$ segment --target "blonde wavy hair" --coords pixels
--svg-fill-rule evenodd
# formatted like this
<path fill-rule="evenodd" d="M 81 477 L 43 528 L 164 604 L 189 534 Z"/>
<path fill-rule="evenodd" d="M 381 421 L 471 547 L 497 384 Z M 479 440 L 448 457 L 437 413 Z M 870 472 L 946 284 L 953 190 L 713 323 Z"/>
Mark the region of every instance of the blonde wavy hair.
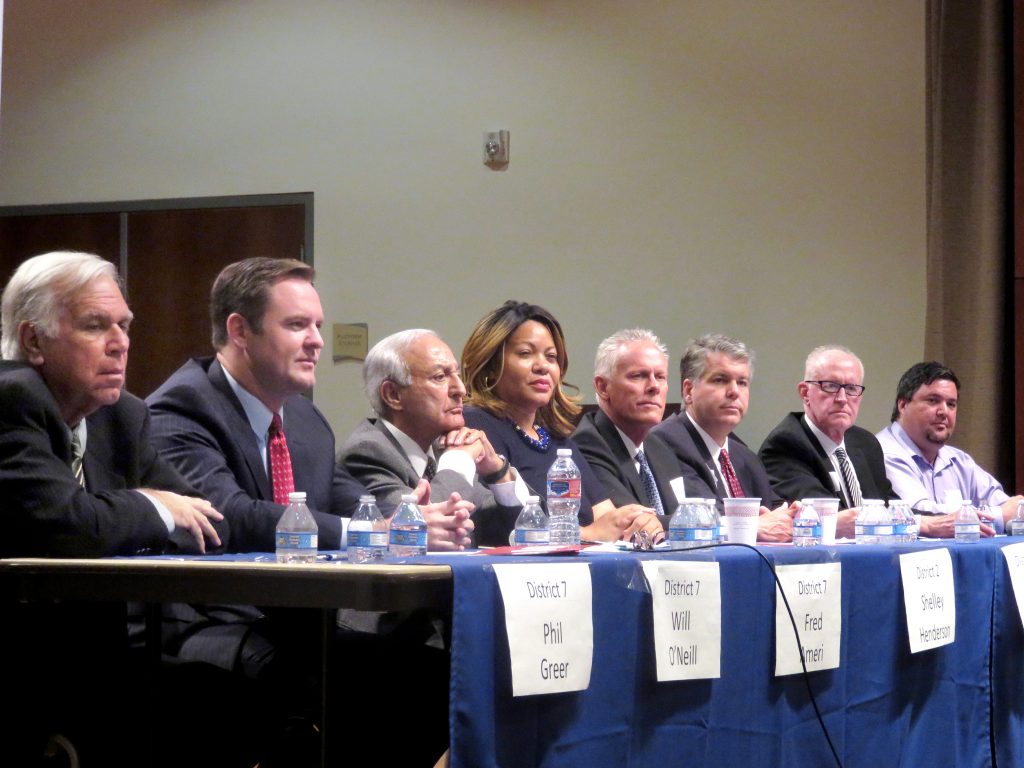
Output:
<path fill-rule="evenodd" d="M 564 387 L 579 391 L 575 386 L 563 380 L 569 364 L 563 332 L 559 323 L 546 309 L 536 305 L 510 300 L 483 317 L 472 331 L 463 348 L 461 359 L 462 377 L 467 390 L 466 404 L 477 406 L 498 417 L 511 417 L 510 407 L 496 395 L 494 390 L 503 373 L 505 343 L 524 322 L 532 320 L 544 325 L 550 333 L 554 342 L 560 371 L 559 383 L 547 405 L 537 411 L 536 422 L 559 437 L 567 437 L 572 433 L 581 412 L 578 395 L 565 393 Z"/>

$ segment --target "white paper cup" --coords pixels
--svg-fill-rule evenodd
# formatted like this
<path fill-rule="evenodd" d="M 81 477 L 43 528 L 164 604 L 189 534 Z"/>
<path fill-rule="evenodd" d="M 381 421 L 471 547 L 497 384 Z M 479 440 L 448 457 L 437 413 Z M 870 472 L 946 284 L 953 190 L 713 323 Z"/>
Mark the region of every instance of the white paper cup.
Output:
<path fill-rule="evenodd" d="M 822 544 L 834 544 L 835 542 L 839 499 L 834 497 L 828 497 L 824 498 L 812 498 L 801 500 L 805 503 L 812 503 L 821 522 L 822 534 Z"/>
<path fill-rule="evenodd" d="M 757 539 L 758 521 L 761 498 L 724 498 L 725 525 L 729 542 L 754 545 Z"/>

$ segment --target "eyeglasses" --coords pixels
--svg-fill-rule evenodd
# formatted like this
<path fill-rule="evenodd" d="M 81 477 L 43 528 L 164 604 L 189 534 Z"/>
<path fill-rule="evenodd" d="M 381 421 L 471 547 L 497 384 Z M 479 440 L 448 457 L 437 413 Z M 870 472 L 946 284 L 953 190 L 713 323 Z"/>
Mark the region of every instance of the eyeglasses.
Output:
<path fill-rule="evenodd" d="M 866 388 L 862 385 L 856 384 L 843 384 L 833 381 L 821 381 L 807 380 L 803 383 L 813 384 L 817 385 L 824 393 L 831 395 L 836 395 L 840 389 L 844 390 L 847 397 L 856 398 L 862 396 Z"/>

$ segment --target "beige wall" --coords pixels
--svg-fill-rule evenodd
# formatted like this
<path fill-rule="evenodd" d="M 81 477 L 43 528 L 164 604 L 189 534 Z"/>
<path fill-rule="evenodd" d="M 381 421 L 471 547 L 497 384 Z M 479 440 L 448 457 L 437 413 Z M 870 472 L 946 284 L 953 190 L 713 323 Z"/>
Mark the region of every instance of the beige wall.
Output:
<path fill-rule="evenodd" d="M 412 0 L 303 2 L 6 0 L 0 117 L 0 205 L 304 191 L 315 192 L 315 258 L 328 322 L 369 322 L 371 342 L 402 327 L 433 326 L 459 350 L 475 319 L 507 297 L 531 300 L 553 309 L 566 329 L 572 361 L 569 377 L 593 400 L 589 384 L 594 347 L 621 325 L 647 324 L 671 346 L 674 366 L 685 340 L 704 330 L 723 330 L 746 340 L 759 353 L 751 410 L 741 432 L 755 447 L 786 410 L 798 407 L 795 388 L 806 352 L 820 342 L 843 342 L 862 355 L 869 373 L 860 422 L 873 430 L 885 425 L 897 377 L 923 350 L 925 287 L 924 6 L 917 0 L 825 0 L 622 2 L 618 0 Z M 325 354 L 315 397 L 338 432 L 345 435 L 367 410 L 356 364 L 333 364 Z M 492 172 L 481 163 L 481 133 L 498 128 L 511 130 L 512 163 L 506 172 Z"/>

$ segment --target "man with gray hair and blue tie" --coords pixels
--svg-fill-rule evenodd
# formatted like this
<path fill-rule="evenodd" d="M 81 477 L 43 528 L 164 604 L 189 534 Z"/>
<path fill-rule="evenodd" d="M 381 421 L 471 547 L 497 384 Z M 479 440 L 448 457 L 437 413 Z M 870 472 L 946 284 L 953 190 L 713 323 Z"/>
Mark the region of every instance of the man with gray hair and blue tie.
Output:
<path fill-rule="evenodd" d="M 654 333 L 646 329 L 635 328 L 617 331 L 599 344 L 595 360 L 594 381 L 598 410 L 584 415 L 572 437 L 602 482 L 613 504 L 618 507 L 630 504 L 640 504 L 657 513 L 664 527 L 685 493 L 681 470 L 672 450 L 650 431 L 663 421 L 668 387 L 668 351 Z"/>

